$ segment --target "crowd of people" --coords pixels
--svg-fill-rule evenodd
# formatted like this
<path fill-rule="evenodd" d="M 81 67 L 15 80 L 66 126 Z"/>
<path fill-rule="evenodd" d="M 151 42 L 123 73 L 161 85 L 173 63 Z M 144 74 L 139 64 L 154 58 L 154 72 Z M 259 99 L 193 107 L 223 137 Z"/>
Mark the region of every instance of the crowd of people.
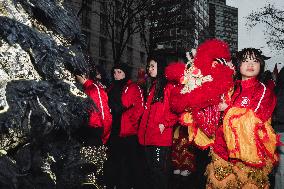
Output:
<path fill-rule="evenodd" d="M 121 63 L 116 63 L 111 71 L 112 81 L 110 85 L 106 80 L 105 74 L 99 66 L 92 70 L 86 75 L 76 75 L 77 81 L 82 84 L 85 92 L 94 102 L 97 110 L 89 109 L 89 128 L 84 131 L 87 146 L 106 146 L 107 159 L 104 163 L 102 182 L 107 188 L 125 189 L 136 188 L 164 189 L 173 188 L 182 188 L 179 182 L 186 180 L 190 181 L 184 183 L 186 188 L 206 188 L 210 189 L 221 188 L 284 188 L 284 150 L 281 142 L 284 142 L 284 112 L 283 101 L 284 72 L 282 68 L 277 78 L 271 77 L 265 70 L 265 57 L 260 50 L 253 48 L 246 48 L 237 53 L 234 59 L 230 56 L 229 49 L 224 42 L 213 41 L 217 46 L 221 43 L 218 53 L 206 50 L 207 46 L 200 46 L 197 50 L 196 55 L 191 55 L 190 60 L 187 64 L 182 62 L 168 63 L 163 56 L 156 54 L 149 56 L 147 60 L 145 84 L 137 83 L 131 80 L 131 70 L 128 65 Z M 206 57 L 209 62 L 205 69 L 204 65 L 202 57 Z M 217 85 L 209 85 L 215 81 L 223 81 Z M 192 84 L 192 75 L 194 75 L 194 84 Z M 200 100 L 195 96 L 200 94 Z M 169 78 L 175 77 L 175 81 Z"/>

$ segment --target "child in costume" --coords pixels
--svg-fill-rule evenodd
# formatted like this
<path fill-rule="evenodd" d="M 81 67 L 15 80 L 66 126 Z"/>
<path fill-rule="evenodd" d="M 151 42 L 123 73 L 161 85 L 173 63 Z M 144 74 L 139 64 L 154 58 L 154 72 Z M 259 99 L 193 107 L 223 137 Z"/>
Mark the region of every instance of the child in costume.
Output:
<path fill-rule="evenodd" d="M 208 166 L 206 173 L 208 177 L 207 184 L 207 188 L 269 188 L 268 174 L 272 171 L 273 165 L 277 160 L 277 156 L 275 152 L 276 146 L 276 136 L 271 126 L 271 115 L 275 107 L 276 99 L 272 91 L 263 84 L 259 80 L 264 70 L 264 59 L 261 51 L 253 48 L 247 48 L 239 52 L 237 56 L 237 70 L 236 76 L 238 80 L 235 83 L 235 89 L 228 107 L 225 111 L 223 122 L 223 126 L 216 133 L 215 143 L 211 151 L 212 161 Z"/>
<path fill-rule="evenodd" d="M 201 148 L 205 149 L 210 147 L 212 160 L 208 166 L 206 172 L 207 178 L 207 188 L 269 188 L 268 175 L 277 159 L 275 152 L 276 144 L 276 136 L 270 125 L 270 117 L 275 105 L 275 97 L 269 88 L 258 81 L 264 69 L 264 57 L 261 52 L 255 49 L 245 49 L 238 54 L 238 60 L 237 77 L 241 80 L 236 81 L 234 94 L 230 96 L 233 81 L 232 80 L 234 71 L 230 62 L 230 54 L 227 44 L 217 39 L 207 41 L 199 46 L 192 66 L 185 69 L 183 75 L 181 71 L 184 66 L 180 65 L 173 65 L 169 69 L 168 78 L 172 80 L 179 81 L 184 85 L 182 89 L 174 89 L 171 101 L 171 108 L 176 112 L 180 114 L 180 122 L 185 125 L 189 125 L 189 140 L 192 141 Z M 219 123 L 222 116 L 222 112 L 225 108 L 223 124 Z"/>

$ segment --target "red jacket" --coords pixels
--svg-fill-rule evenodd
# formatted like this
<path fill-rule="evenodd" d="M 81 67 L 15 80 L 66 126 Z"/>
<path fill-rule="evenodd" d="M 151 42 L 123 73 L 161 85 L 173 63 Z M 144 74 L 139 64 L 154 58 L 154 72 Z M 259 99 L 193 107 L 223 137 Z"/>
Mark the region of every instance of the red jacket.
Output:
<path fill-rule="evenodd" d="M 231 98 L 231 104 L 227 109 L 227 110 L 232 106 L 236 107 L 252 109 L 261 120 L 265 122 L 266 121 L 270 118 L 274 110 L 276 103 L 276 97 L 273 91 L 255 78 L 253 78 L 246 80 L 242 81 L 238 81 L 241 86 L 241 90 L 239 85 Z"/>
<path fill-rule="evenodd" d="M 137 135 L 138 127 L 140 119 L 141 116 L 144 110 L 144 102 L 143 93 L 140 87 L 135 83 L 130 80 L 129 80 L 123 90 L 121 98 L 122 104 L 125 109 L 123 113 L 122 112 L 121 123 L 120 134 L 118 134 L 122 137 L 133 135 Z"/>
<path fill-rule="evenodd" d="M 108 97 L 106 92 L 101 84 L 97 82 L 93 82 L 92 80 L 87 80 L 83 85 L 85 93 L 93 100 L 97 107 L 99 111 L 91 111 L 90 113 L 89 122 L 89 126 L 95 128 L 99 127 L 103 127 L 104 131 L 102 136 L 102 140 L 104 144 L 106 143 L 110 135 L 112 121 L 112 117 L 110 113 L 110 109 L 108 105 Z"/>
<path fill-rule="evenodd" d="M 178 119 L 177 115 L 170 111 L 169 99 L 171 90 L 176 86 L 168 83 L 165 87 L 164 92 L 164 98 L 162 102 L 156 102 L 152 104 L 152 100 L 154 96 L 155 84 L 151 89 L 148 97 L 147 98 L 146 106 L 142 117 L 138 133 L 139 144 L 143 145 L 166 146 L 172 146 L 172 135 L 173 131 L 172 126 L 176 123 Z M 165 129 L 162 134 L 160 133 L 159 124 L 164 124 Z"/>

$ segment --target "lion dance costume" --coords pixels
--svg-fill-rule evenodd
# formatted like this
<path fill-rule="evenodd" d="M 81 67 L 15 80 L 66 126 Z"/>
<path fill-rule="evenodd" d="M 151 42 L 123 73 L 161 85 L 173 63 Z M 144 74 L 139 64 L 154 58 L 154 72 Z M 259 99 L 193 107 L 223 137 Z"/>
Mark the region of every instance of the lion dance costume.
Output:
<path fill-rule="evenodd" d="M 189 140 L 196 144 L 199 148 L 204 149 L 210 148 L 211 162 L 207 167 L 206 173 L 207 179 L 207 188 L 213 189 L 238 188 L 269 188 L 268 176 L 277 160 L 277 156 L 275 152 L 277 140 L 270 123 L 271 117 L 275 104 L 275 98 L 272 92 L 255 79 L 247 81 L 238 81 L 237 86 L 243 86 L 241 90 L 237 87 L 232 96 L 232 90 L 234 85 L 233 78 L 234 70 L 230 60 L 230 54 L 228 45 L 223 41 L 216 39 L 205 41 L 205 42 L 198 47 L 196 55 L 190 67 L 181 63 L 175 63 L 168 66 L 166 73 L 168 80 L 176 82 L 179 87 L 175 88 L 171 96 L 171 109 L 180 115 L 180 123 L 188 127 Z M 218 105 L 223 102 L 230 105 L 224 113 L 219 111 Z"/>

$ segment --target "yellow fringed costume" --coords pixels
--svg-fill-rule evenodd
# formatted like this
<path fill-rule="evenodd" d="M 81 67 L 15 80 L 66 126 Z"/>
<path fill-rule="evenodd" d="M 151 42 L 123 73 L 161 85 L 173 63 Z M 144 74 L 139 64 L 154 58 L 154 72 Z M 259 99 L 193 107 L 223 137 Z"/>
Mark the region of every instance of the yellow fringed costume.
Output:
<path fill-rule="evenodd" d="M 221 158 L 218 154 L 211 150 L 212 161 L 207 167 L 206 173 L 207 177 L 207 189 L 225 189 L 229 188 L 252 189 L 268 189 L 270 184 L 269 181 L 268 176 L 272 169 L 274 164 L 279 160 L 276 151 L 277 137 L 271 126 L 271 115 L 275 106 L 276 100 L 274 94 L 261 83 L 256 80 L 256 78 L 252 78 L 244 81 L 241 81 L 239 86 L 232 97 L 231 105 L 225 113 L 222 130 L 226 148 L 227 148 L 227 158 Z"/>

